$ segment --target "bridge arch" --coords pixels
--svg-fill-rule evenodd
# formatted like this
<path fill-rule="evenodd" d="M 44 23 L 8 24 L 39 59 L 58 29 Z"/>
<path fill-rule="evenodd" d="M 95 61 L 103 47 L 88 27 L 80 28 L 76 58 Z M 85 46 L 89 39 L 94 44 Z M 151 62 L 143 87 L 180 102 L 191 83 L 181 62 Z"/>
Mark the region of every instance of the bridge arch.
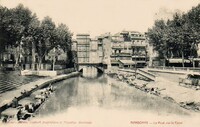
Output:
<path fill-rule="evenodd" d="M 79 65 L 79 72 L 82 72 L 84 68 L 92 68 L 92 67 L 97 69 L 98 72 L 102 72 L 103 73 L 104 72 L 104 68 L 102 67 L 101 67 L 94 65 Z"/>

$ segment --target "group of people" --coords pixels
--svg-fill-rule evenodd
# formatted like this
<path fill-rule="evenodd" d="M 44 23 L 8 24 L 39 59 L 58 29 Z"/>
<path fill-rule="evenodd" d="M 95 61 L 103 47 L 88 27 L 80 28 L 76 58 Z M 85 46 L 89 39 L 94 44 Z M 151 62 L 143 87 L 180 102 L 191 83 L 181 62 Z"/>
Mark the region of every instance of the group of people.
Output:
<path fill-rule="evenodd" d="M 35 101 L 34 101 L 30 103 L 28 103 L 23 106 L 19 103 L 19 101 L 17 97 L 14 97 L 10 106 L 13 108 L 19 109 L 16 115 L 17 117 L 18 122 L 20 120 L 26 120 L 26 119 L 31 117 L 32 115 L 39 107 L 45 100 L 45 99 L 49 97 L 49 96 L 54 90 L 53 86 L 50 84 L 47 88 L 43 89 L 45 90 L 41 92 L 39 96 L 38 94 L 38 97 L 36 97 L 37 95 L 35 97 Z M 7 122 L 9 117 L 4 117 L 2 120 L 2 122 Z M 24 95 L 24 92 L 23 93 Z"/>
<path fill-rule="evenodd" d="M 39 96 L 41 96 L 37 98 L 35 103 L 31 103 L 27 105 L 26 105 L 22 108 L 21 108 L 17 114 L 17 118 L 18 120 L 22 119 L 25 120 L 30 117 L 31 117 L 32 113 L 34 113 L 37 108 L 45 101 L 45 99 L 49 97 L 50 93 L 54 92 L 53 91 L 53 87 L 54 86 L 50 85 L 46 88 L 45 89 L 45 90 L 41 92 Z"/>
<path fill-rule="evenodd" d="M 41 99 L 42 102 L 46 100 L 45 99 L 49 97 L 49 96 L 54 90 L 52 85 L 48 85 L 50 86 L 46 88 L 41 90 L 40 94 L 35 96 L 35 98 L 40 99 Z"/>
<path fill-rule="evenodd" d="M 22 120 L 20 119 L 25 120 L 30 117 L 31 117 L 34 112 L 35 108 L 34 110 L 34 105 L 35 104 L 32 103 L 28 104 L 22 107 L 20 107 L 19 111 L 17 113 L 17 120 Z"/>

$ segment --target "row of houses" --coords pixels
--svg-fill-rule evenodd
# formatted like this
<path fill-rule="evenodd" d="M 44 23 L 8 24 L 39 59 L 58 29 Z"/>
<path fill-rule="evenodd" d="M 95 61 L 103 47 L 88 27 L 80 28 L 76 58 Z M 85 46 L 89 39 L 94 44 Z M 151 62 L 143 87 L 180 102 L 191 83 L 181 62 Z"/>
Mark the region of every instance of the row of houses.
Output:
<path fill-rule="evenodd" d="M 39 66 L 39 57 L 38 53 L 35 52 L 35 49 L 34 51 L 34 55 L 32 55 L 33 53 L 33 49 L 32 52 L 26 52 L 30 49 L 25 48 L 27 47 L 23 47 L 20 45 L 16 47 L 12 46 L 5 46 L 5 51 L 0 53 L 0 68 L 8 70 L 7 69 L 11 70 L 16 69 L 16 68 L 25 70 L 23 69 L 31 70 L 29 69 L 36 70 L 40 69 L 43 70 L 51 70 L 52 68 L 53 55 L 54 56 L 55 56 L 55 62 L 58 63 L 55 67 L 55 69 L 62 69 L 66 68 L 67 60 L 67 54 L 62 48 L 58 47 L 49 51 L 49 53 L 45 54 L 43 58 L 42 62 Z M 55 55 L 57 54 L 59 54 L 60 55 Z"/>
<path fill-rule="evenodd" d="M 77 51 L 77 63 L 80 64 L 89 64 L 93 63 L 98 64 L 102 63 L 104 65 L 108 67 L 116 67 L 114 66 L 129 68 L 142 67 L 146 66 L 149 62 L 150 58 L 150 54 L 152 54 L 152 49 L 149 44 L 145 35 L 139 32 L 135 31 L 123 31 L 112 35 L 109 33 L 104 34 L 100 36 L 98 36 L 94 39 L 91 38 L 89 34 L 77 34 L 76 39 L 77 40 L 73 40 L 72 49 L 72 50 Z"/>

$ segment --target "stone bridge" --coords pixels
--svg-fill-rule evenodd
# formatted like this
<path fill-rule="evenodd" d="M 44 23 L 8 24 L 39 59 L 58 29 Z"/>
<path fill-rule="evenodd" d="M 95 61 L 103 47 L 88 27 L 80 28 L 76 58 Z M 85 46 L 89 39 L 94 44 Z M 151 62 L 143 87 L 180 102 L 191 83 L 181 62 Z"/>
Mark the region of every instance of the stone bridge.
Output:
<path fill-rule="evenodd" d="M 81 71 L 85 68 L 95 68 L 99 71 L 104 72 L 104 67 L 102 63 L 79 63 L 78 65 L 79 71 Z"/>

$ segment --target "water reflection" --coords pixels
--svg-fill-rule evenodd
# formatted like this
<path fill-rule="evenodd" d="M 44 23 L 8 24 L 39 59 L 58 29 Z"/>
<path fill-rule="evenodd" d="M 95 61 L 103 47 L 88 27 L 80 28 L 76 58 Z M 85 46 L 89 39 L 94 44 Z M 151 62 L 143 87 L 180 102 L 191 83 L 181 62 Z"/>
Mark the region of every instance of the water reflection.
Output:
<path fill-rule="evenodd" d="M 56 84 L 57 88 L 55 92 L 43 106 L 39 113 L 39 116 L 44 117 L 58 113 L 65 112 L 67 113 L 69 109 L 75 108 L 77 109 L 81 108 L 85 108 L 89 109 L 95 106 L 99 110 L 120 110 L 137 112 L 139 111 L 147 113 L 147 112 L 159 115 L 167 115 L 171 114 L 186 115 L 190 115 L 187 111 L 179 107 L 178 105 L 171 103 L 156 96 L 147 94 L 127 85 L 123 82 L 117 81 L 104 75 L 95 79 L 89 79 L 80 77 L 72 78 Z M 111 83 L 116 85 L 110 85 Z"/>

